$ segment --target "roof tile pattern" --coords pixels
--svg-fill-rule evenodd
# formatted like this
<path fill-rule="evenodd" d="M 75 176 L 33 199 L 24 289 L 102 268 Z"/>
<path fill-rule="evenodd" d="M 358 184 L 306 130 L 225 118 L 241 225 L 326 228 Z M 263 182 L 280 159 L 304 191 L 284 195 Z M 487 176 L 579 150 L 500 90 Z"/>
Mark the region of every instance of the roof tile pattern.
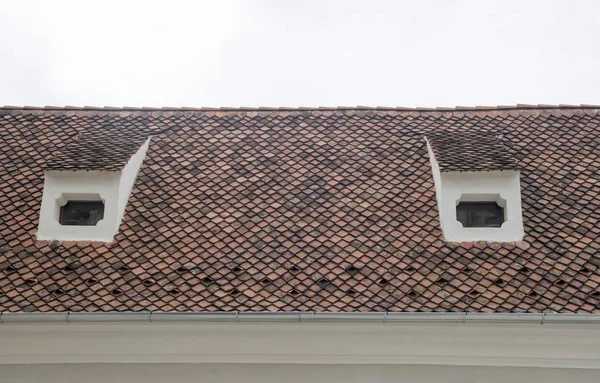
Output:
<path fill-rule="evenodd" d="M 439 165 L 440 171 L 444 172 L 455 171 L 480 171 L 503 170 L 513 170 L 517 169 L 517 163 L 514 157 L 504 146 L 501 140 L 492 133 L 488 132 L 469 131 L 465 132 L 438 131 L 427 134 L 427 139 L 430 144 Z"/>
<path fill-rule="evenodd" d="M 133 154 L 137 151 L 148 136 L 159 131 L 157 128 L 142 126 L 131 129 L 128 123 L 112 125 L 110 121 L 106 121 L 97 126 L 83 131 L 67 144 L 61 147 L 45 164 L 45 170 L 104 170 L 115 171 L 123 169 Z"/>
<path fill-rule="evenodd" d="M 9 109 L 0 112 L 0 199 L 0 311 L 172 311 L 263 310 L 369 311 L 600 312 L 600 117 L 594 108 L 429 111 L 357 108 L 334 110 L 165 110 L 133 111 Z M 149 126 L 158 132 L 151 142 L 115 241 L 110 243 L 35 241 L 42 190 L 44 162 L 81 132 L 95 131 L 100 126 L 119 126 L 130 135 L 145 135 Z M 521 243 L 445 243 L 439 226 L 434 187 L 423 135 L 438 131 L 483 131 L 501 135 L 507 151 L 519 161 L 526 237 Z"/>

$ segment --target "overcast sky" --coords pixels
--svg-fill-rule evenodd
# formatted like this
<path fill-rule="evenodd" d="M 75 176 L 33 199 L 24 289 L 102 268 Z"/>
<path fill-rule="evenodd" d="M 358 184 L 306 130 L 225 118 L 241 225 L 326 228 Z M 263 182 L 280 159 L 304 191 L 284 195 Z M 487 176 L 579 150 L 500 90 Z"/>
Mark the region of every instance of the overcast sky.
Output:
<path fill-rule="evenodd" d="M 0 0 L 0 105 L 189 106 L 325 106 L 348 105 L 423 106 L 486 105 L 526 103 L 600 103 L 600 1 L 300 1 L 126 1 L 30 1 Z"/>

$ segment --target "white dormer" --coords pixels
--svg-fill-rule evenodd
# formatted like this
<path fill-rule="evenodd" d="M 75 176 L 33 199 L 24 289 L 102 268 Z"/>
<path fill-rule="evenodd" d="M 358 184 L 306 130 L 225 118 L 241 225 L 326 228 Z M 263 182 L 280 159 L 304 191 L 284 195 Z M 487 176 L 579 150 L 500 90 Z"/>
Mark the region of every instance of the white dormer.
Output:
<path fill-rule="evenodd" d="M 436 191 L 441 227 L 446 241 L 455 242 L 481 241 L 510 242 L 522 240 L 524 234 L 521 209 L 520 174 L 515 160 L 503 145 L 499 138 L 491 134 L 443 131 L 429 134 L 425 137 L 427 144 Z"/>
<path fill-rule="evenodd" d="M 108 242 L 112 241 L 119 228 L 131 191 L 149 145 L 150 138 L 144 138 L 141 145 L 134 140 L 132 144 L 137 148 L 123 166 L 119 166 L 116 170 L 94 169 L 79 169 L 69 170 L 69 167 L 54 166 L 44 171 L 45 179 L 37 236 L 37 240 L 79 240 Z M 71 155 L 70 163 L 74 161 Z"/>

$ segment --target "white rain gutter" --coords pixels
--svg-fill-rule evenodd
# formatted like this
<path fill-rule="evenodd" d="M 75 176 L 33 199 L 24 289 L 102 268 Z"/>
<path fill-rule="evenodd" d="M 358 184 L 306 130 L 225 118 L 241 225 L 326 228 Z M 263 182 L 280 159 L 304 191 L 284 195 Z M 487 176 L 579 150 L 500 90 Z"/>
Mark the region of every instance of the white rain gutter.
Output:
<path fill-rule="evenodd" d="M 6 324 L 13 323 L 78 323 L 101 322 L 117 322 L 188 323 L 192 322 L 203 323 L 254 323 L 258 322 L 301 323 L 305 324 L 316 323 L 456 323 L 461 324 L 474 323 L 554 324 L 600 324 L 600 314 L 527 313 L 519 313 L 433 312 L 418 313 L 412 312 L 367 312 L 361 313 L 339 312 L 203 312 L 196 313 L 192 312 L 68 312 L 29 313 L 0 312 L 0 323 Z"/>

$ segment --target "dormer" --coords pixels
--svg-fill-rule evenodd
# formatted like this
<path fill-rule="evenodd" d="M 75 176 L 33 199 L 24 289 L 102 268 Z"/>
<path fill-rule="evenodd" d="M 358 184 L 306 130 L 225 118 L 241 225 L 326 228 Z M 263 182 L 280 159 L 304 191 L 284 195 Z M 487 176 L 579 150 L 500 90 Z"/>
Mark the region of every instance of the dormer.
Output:
<path fill-rule="evenodd" d="M 113 129 L 105 129 L 77 137 L 74 141 L 62 148 L 44 165 L 44 187 L 37 236 L 37 240 L 78 240 L 111 242 L 118 230 L 134 183 L 145 156 L 150 140 L 150 136 L 143 136 Z"/>
<path fill-rule="evenodd" d="M 520 174 L 516 160 L 503 144 L 499 136 L 490 133 L 472 132 L 440 131 L 425 135 L 435 186 L 441 227 L 446 241 L 455 242 L 483 241 L 502 242 L 521 241 L 524 234 L 521 209 Z"/>

